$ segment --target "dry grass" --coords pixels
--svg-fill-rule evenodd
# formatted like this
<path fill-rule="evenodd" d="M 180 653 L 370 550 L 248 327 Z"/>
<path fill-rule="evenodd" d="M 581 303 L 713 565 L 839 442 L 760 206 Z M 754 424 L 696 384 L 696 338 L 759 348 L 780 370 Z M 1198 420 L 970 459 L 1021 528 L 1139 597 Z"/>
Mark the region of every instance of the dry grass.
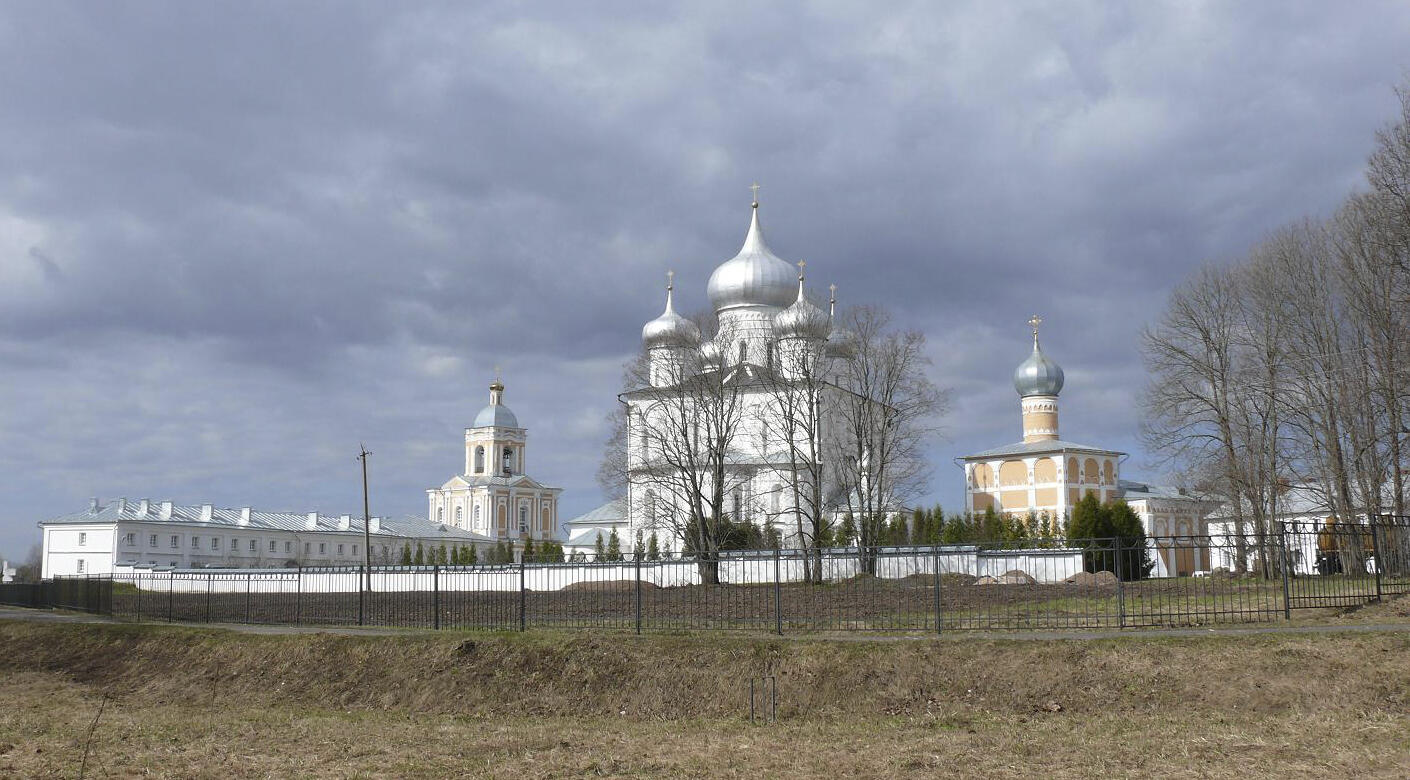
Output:
<path fill-rule="evenodd" d="M 526 778 L 576 776 L 1009 776 L 1174 775 L 1233 776 L 1312 775 L 1406 776 L 1410 767 L 1410 638 L 1400 634 L 1304 635 L 1083 642 L 790 642 L 744 637 L 603 637 L 556 633 L 385 637 L 257 636 L 178 628 L 0 623 L 0 777 L 76 777 L 89 724 L 105 691 L 112 696 L 94 736 L 88 776 L 266 777 L 307 776 L 498 776 Z M 744 698 L 748 675 L 778 675 L 782 720 L 770 726 L 749 726 Z"/>

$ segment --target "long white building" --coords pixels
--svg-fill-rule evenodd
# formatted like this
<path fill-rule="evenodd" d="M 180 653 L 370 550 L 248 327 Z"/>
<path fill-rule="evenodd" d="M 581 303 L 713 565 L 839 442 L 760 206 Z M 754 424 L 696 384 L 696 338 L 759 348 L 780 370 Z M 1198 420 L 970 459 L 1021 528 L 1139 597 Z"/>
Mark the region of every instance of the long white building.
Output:
<path fill-rule="evenodd" d="M 88 510 L 40 522 L 43 539 L 42 577 L 111 574 L 115 569 L 268 567 L 351 565 L 363 563 L 365 545 L 362 519 L 346 515 L 257 511 L 250 507 L 223 509 L 209 505 L 178 506 L 169 501 L 158 502 L 118 499 L 104 503 L 92 498 Z M 482 552 L 495 542 L 484 535 L 414 517 L 395 519 L 373 517 L 371 521 L 372 563 L 397 563 L 403 546 L 434 548 L 477 547 Z"/>

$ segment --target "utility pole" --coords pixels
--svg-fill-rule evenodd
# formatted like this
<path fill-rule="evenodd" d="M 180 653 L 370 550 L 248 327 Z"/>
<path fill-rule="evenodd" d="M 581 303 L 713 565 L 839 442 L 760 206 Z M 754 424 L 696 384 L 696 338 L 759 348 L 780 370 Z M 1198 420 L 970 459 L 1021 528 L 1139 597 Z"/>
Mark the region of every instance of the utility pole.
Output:
<path fill-rule="evenodd" d="M 364 550 L 364 587 L 369 593 L 371 589 L 370 572 L 370 555 L 371 551 L 370 534 L 370 513 L 368 495 L 367 456 L 373 454 L 366 450 L 364 445 L 360 443 L 360 453 L 357 459 L 361 461 L 364 499 L 364 535 L 365 539 Z"/>

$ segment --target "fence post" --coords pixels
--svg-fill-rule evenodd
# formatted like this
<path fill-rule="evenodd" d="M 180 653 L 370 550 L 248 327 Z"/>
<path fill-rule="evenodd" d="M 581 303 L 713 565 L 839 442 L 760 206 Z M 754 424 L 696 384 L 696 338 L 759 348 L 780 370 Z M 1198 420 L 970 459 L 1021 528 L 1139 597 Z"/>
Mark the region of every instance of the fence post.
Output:
<path fill-rule="evenodd" d="M 781 583 L 781 550 L 777 547 L 774 548 L 774 584 L 776 633 L 780 635 L 783 633 L 782 624 Z"/>
<path fill-rule="evenodd" d="M 247 571 L 247 585 L 245 618 L 244 622 L 248 625 L 251 621 L 251 591 L 252 573 Z"/>
<path fill-rule="evenodd" d="M 1380 550 L 1380 543 L 1378 530 L 1379 525 L 1374 519 L 1370 521 L 1370 528 L 1373 554 L 1373 558 L 1375 562 L 1375 570 L 1374 575 L 1375 579 L 1376 601 L 1381 603 L 1382 599 L 1382 571 L 1384 568 L 1384 564 Z"/>
<path fill-rule="evenodd" d="M 1115 554 L 1115 560 L 1114 567 L 1117 578 L 1118 602 L 1118 628 L 1124 628 L 1125 622 L 1124 574 L 1123 547 L 1121 537 L 1117 536 L 1113 540 L 1113 547 Z"/>
<path fill-rule="evenodd" d="M 205 623 L 211 623 L 211 611 L 210 607 L 211 603 L 211 595 L 213 579 L 213 572 L 208 572 L 207 577 L 208 581 L 208 585 L 205 603 Z"/>
<path fill-rule="evenodd" d="M 942 582 L 939 547 L 933 545 L 932 554 L 934 574 L 933 578 L 934 602 L 934 612 L 936 624 L 936 634 L 942 633 L 942 598 L 941 594 Z"/>
<path fill-rule="evenodd" d="M 367 578 L 366 566 L 359 566 L 358 579 L 359 583 L 358 618 L 358 625 L 362 627 L 365 623 L 365 590 L 364 586 Z"/>
<path fill-rule="evenodd" d="M 301 564 L 297 567 L 296 578 L 296 598 L 294 622 L 296 626 L 301 624 L 301 606 L 302 584 L 302 568 Z"/>
<path fill-rule="evenodd" d="M 526 630 L 526 595 L 525 562 L 524 557 L 521 552 L 519 563 L 520 584 L 519 623 L 519 629 L 521 632 Z"/>
<path fill-rule="evenodd" d="M 433 608 L 434 612 L 433 627 L 436 631 L 440 629 L 440 603 L 439 580 L 439 567 L 436 563 L 433 567 Z"/>
<path fill-rule="evenodd" d="M 1284 615 L 1286 620 L 1291 620 L 1290 581 L 1290 557 L 1288 549 L 1288 541 L 1286 521 L 1279 521 L 1279 541 L 1281 552 L 1282 586 L 1283 591 Z"/>
<path fill-rule="evenodd" d="M 634 555 L 635 583 L 635 630 L 638 635 L 641 634 L 642 624 L 641 562 L 642 552 L 638 549 Z"/>
<path fill-rule="evenodd" d="M 133 578 L 136 584 L 136 621 L 141 623 L 142 617 L 142 589 L 141 584 L 144 578 L 141 574 L 136 574 Z"/>
<path fill-rule="evenodd" d="M 174 597 L 173 593 L 174 589 L 174 572 L 168 572 L 168 581 L 169 585 L 168 598 L 168 609 L 167 622 L 169 623 L 173 621 L 174 605 Z"/>

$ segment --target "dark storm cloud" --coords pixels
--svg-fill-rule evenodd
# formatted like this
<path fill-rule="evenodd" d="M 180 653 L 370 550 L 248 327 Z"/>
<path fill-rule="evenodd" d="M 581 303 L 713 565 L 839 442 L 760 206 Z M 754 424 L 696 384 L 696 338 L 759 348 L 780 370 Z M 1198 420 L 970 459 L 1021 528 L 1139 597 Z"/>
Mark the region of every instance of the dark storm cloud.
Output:
<path fill-rule="evenodd" d="M 383 512 L 419 511 L 424 489 L 458 469 L 458 430 L 481 404 L 492 365 L 504 366 L 511 406 L 532 427 L 531 471 L 567 488 L 566 509 L 586 510 L 597 497 L 592 477 L 623 359 L 660 305 L 664 270 L 675 268 L 681 308 L 703 309 L 705 278 L 744 238 L 749 181 L 761 180 L 764 224 L 776 252 L 807 261 L 817 287 L 836 281 L 843 303 L 882 303 L 931 337 L 936 379 L 956 390 L 948 441 L 936 443 L 934 495 L 954 505 L 960 489 L 951 457 L 1017 438 L 1017 414 L 1007 375 L 1027 350 L 1026 317 L 1042 312 L 1047 349 L 1065 365 L 1064 435 L 1137 451 L 1134 397 L 1142 383 L 1135 336 L 1177 281 L 1201 260 L 1234 256 L 1281 222 L 1327 210 L 1357 184 L 1374 129 L 1392 114 L 1391 86 L 1403 77 L 1410 12 L 1390 2 L 1341 7 L 1327 3 L 1159 4 L 909 4 L 878 12 L 872 4 L 816 4 L 800 10 L 740 4 L 542 4 L 23 4 L 0 13 L 0 439 L 6 472 L 0 549 L 23 547 L 37 518 L 71 510 L 94 492 L 343 511 L 357 503 L 348 450 L 364 438 L 377 453 Z"/>

